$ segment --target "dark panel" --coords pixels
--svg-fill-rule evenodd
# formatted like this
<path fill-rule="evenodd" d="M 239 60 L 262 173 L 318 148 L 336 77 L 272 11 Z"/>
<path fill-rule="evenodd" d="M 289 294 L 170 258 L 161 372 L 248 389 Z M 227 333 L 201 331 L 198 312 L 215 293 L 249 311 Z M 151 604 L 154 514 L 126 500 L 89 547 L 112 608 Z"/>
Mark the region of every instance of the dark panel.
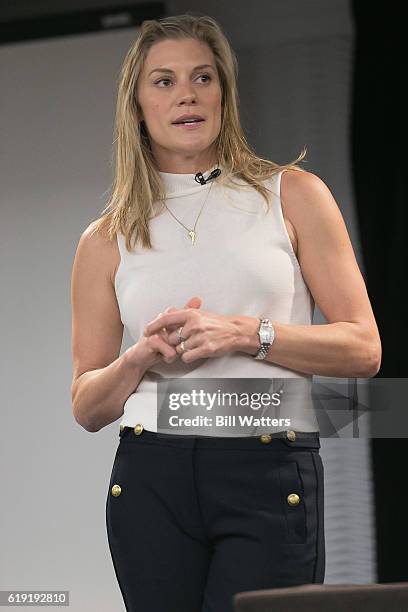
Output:
<path fill-rule="evenodd" d="M 51 14 L 3 22 L 0 22 L 0 44 L 6 44 L 25 41 L 58 37 L 110 30 L 136 27 L 147 19 L 157 19 L 165 15 L 165 3 L 157 2 L 133 5 L 123 5 L 56 14 Z"/>
<path fill-rule="evenodd" d="M 383 353 L 379 377 L 404 378 L 408 375 L 408 342 L 407 303 L 402 294 L 408 279 L 408 259 L 406 241 L 408 222 L 408 186 L 406 141 L 407 133 L 404 86 L 407 62 L 405 6 L 398 3 L 373 1 L 369 6 L 358 0 L 352 2 L 356 39 L 353 88 L 352 149 L 353 179 L 362 247 L 367 275 L 367 287 L 382 339 Z M 408 495 L 406 484 L 408 442 L 406 438 L 383 439 L 372 439 L 378 570 L 378 582 L 408 581 L 408 565 L 406 554 L 408 547 L 408 525 L 407 521 Z M 401 398 L 401 408 L 406 410 L 407 398 Z"/>

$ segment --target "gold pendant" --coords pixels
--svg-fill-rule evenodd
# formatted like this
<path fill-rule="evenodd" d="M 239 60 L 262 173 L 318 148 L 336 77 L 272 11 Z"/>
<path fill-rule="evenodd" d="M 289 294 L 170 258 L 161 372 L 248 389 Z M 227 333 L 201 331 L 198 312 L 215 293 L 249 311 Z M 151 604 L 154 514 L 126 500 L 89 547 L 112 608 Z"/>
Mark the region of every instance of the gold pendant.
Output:
<path fill-rule="evenodd" d="M 190 237 L 193 245 L 196 237 L 196 232 L 193 230 L 191 230 L 188 232 Z"/>

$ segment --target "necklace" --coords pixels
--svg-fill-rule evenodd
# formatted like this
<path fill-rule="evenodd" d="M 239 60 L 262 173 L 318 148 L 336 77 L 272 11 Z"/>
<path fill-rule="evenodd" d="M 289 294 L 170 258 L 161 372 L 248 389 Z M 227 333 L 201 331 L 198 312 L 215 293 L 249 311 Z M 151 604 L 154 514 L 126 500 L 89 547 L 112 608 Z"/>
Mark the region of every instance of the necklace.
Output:
<path fill-rule="evenodd" d="M 193 229 L 190 229 L 186 226 L 173 214 L 164 201 L 163 202 L 165 206 L 168 211 L 178 223 L 182 225 L 187 231 L 190 237 L 193 246 L 197 235 L 196 229 L 197 223 L 206 202 L 209 194 L 212 188 L 213 183 L 212 181 L 210 187 L 207 192 L 206 196 L 200 210 L 195 222 Z"/>

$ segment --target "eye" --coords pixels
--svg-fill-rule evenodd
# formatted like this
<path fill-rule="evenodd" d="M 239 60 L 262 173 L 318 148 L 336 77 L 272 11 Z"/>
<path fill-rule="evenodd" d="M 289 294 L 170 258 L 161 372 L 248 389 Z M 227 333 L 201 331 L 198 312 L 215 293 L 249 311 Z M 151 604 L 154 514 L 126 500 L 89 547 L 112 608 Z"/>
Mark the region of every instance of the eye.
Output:
<path fill-rule="evenodd" d="M 211 80 L 211 76 L 207 74 L 201 74 L 199 78 L 205 77 L 206 78 L 209 80 Z"/>
<path fill-rule="evenodd" d="M 155 85 L 157 85 L 160 83 L 165 82 L 169 82 L 172 80 L 168 78 L 162 78 L 155 82 Z M 205 82 L 209 82 L 211 80 L 211 76 L 207 74 L 203 74 L 196 78 L 202 78 L 204 77 L 209 80 Z"/>
<path fill-rule="evenodd" d="M 170 79 L 166 79 L 168 78 L 164 79 L 161 79 L 155 82 L 155 85 L 157 85 L 162 82 L 165 81 L 170 81 Z"/>

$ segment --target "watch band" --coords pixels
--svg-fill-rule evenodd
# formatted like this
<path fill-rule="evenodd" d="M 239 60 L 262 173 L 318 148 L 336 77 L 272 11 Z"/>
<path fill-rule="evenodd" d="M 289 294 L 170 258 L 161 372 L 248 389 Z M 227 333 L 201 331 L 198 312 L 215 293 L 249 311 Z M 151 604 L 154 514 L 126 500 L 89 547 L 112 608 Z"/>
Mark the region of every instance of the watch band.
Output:
<path fill-rule="evenodd" d="M 260 324 L 258 332 L 259 337 L 261 346 L 258 353 L 253 357 L 258 360 L 264 360 L 275 338 L 275 334 L 273 326 L 270 320 L 266 318 L 260 318 Z"/>

